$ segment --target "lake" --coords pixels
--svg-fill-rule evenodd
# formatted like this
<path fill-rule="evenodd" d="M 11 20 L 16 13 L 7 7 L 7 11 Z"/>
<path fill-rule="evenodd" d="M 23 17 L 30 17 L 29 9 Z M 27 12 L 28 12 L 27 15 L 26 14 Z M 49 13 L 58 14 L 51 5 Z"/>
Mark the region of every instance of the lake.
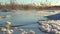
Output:
<path fill-rule="evenodd" d="M 36 32 L 36 34 L 45 34 L 39 30 L 39 26 L 37 22 L 40 20 L 46 20 L 48 19 L 44 17 L 39 15 L 38 12 L 40 11 L 30 10 L 32 11 L 28 11 L 24 10 L 26 11 L 22 10 L 17 10 L 16 12 L 14 9 L 12 13 L 12 11 L 10 12 L 0 12 L 0 16 L 4 16 L 6 18 L 1 18 L 0 21 L 1 24 L 6 25 L 4 24 L 8 21 L 12 22 L 12 25 L 19 25 L 30 24 L 28 25 L 27 25 L 19 27 L 19 28 L 23 28 L 24 30 L 28 32 L 28 31 L 32 29 L 32 30 Z M 13 34 L 22 34 L 16 29 L 15 28 Z M 7 17 L 10 16 L 12 17 Z"/>

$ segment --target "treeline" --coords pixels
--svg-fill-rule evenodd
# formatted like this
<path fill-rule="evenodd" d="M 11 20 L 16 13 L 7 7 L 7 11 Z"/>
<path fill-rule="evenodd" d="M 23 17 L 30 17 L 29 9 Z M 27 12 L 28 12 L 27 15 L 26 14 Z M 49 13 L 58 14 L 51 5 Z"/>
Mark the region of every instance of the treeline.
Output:
<path fill-rule="evenodd" d="M 13 4 L 3 4 L 5 5 L 0 4 L 0 9 L 21 9 L 21 10 L 25 9 L 25 10 L 29 9 L 33 9 L 35 7 L 31 5 L 29 5 L 17 4 L 11 3 Z"/>
<path fill-rule="evenodd" d="M 52 7 L 47 6 L 45 7 L 41 6 L 43 7 L 39 6 L 36 6 L 28 4 L 30 5 L 19 4 L 15 4 L 13 3 L 11 4 L 6 4 L 4 5 L 0 4 L 0 9 L 14 9 L 25 10 L 30 10 L 31 8 L 31 10 L 35 9 L 39 10 L 40 9 L 51 9 Z"/>

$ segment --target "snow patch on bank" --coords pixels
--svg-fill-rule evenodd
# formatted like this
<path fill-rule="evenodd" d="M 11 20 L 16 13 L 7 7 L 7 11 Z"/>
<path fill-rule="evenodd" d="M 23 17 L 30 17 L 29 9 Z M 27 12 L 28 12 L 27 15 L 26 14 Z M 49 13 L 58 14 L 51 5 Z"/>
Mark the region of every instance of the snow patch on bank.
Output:
<path fill-rule="evenodd" d="M 46 21 L 41 21 L 37 22 L 39 23 L 39 29 L 43 32 L 50 34 L 60 34 L 60 20 L 48 20 Z"/>

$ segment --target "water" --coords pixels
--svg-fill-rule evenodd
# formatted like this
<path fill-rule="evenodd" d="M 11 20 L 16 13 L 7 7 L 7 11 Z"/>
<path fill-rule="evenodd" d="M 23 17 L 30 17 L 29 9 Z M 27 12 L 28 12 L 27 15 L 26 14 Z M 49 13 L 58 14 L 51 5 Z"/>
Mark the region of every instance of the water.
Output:
<path fill-rule="evenodd" d="M 21 11 L 9 12 L 0 12 L 0 16 L 4 16 L 5 18 L 0 19 L 0 23 L 4 25 L 6 25 L 4 24 L 8 21 L 12 22 L 12 25 L 21 25 L 26 24 L 30 24 L 30 25 L 23 26 L 19 27 L 22 28 L 28 32 L 28 31 L 32 29 L 33 30 L 37 33 L 35 34 L 45 34 L 39 30 L 38 26 L 39 26 L 36 22 L 39 20 L 46 20 L 48 18 L 43 17 L 38 14 L 38 11 L 25 11 L 21 10 L 23 11 L 19 10 Z M 17 30 L 15 28 L 13 34 L 19 34 L 21 33 Z M 12 16 L 10 18 L 5 16 Z M 32 23 L 33 24 L 31 24 L 31 23 Z"/>

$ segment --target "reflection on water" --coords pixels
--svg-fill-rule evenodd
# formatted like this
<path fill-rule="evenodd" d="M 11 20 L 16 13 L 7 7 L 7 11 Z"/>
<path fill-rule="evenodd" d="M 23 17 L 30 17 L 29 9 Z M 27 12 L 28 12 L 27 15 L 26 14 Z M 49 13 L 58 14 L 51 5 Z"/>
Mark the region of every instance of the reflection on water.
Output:
<path fill-rule="evenodd" d="M 38 12 L 34 11 L 17 11 L 15 12 L 0 12 L 0 16 L 4 16 L 6 18 L 0 19 L 0 23 L 2 23 L 4 25 L 6 21 L 8 21 L 12 22 L 12 25 L 18 25 L 29 24 L 31 25 L 22 26 L 21 28 L 26 29 L 24 30 L 29 31 L 31 29 L 35 31 L 36 33 L 37 34 L 45 34 L 41 32 L 38 28 L 39 25 L 35 22 L 37 22 L 39 20 L 46 20 L 46 18 L 42 17 L 39 15 L 38 16 Z M 16 33 L 20 34 L 18 33 L 20 32 L 15 29 L 13 34 L 18 34 Z M 35 23 L 37 24 L 31 24 L 29 23 Z M 8 16 L 9 16 L 9 17 L 8 18 Z"/>

